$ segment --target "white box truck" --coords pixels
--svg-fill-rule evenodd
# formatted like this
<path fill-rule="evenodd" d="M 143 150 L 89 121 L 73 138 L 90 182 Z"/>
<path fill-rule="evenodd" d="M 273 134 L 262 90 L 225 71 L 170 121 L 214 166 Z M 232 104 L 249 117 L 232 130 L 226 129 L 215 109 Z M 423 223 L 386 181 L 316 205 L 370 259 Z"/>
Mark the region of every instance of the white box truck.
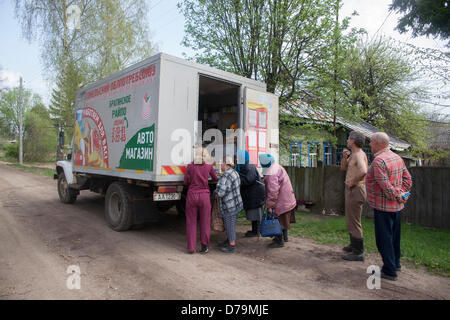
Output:
<path fill-rule="evenodd" d="M 264 83 L 165 54 L 160 53 L 143 61 L 78 90 L 76 96 L 76 105 L 73 140 L 66 160 L 57 162 L 55 178 L 58 182 L 58 193 L 62 203 L 74 203 L 81 190 L 88 190 L 105 195 L 105 217 L 110 227 L 117 231 L 127 230 L 134 225 L 157 219 L 158 215 L 176 205 L 178 211 L 183 213 L 185 205 L 185 190 L 183 180 L 187 164 L 192 160 L 191 153 L 180 147 L 188 145 L 191 149 L 198 142 L 195 137 L 212 127 L 223 133 L 230 128 L 241 128 L 244 134 L 221 143 L 248 150 L 253 163 L 258 164 L 258 154 L 270 152 L 278 160 L 278 96 L 267 92 Z"/>

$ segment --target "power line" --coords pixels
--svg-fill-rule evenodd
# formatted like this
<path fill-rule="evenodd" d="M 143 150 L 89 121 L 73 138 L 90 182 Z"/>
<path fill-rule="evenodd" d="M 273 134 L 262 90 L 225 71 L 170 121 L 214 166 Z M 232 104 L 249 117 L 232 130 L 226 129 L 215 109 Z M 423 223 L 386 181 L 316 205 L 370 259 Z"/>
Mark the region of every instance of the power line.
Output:
<path fill-rule="evenodd" d="M 161 0 L 158 2 L 153 6 L 149 9 L 149 10 L 153 9 L 160 4 L 163 0 Z"/>
<path fill-rule="evenodd" d="M 164 25 L 161 26 L 154 30 L 152 31 L 156 32 L 161 29 L 166 27 L 176 21 L 180 19 L 183 16 L 179 16 L 175 18 L 169 22 Z"/>
<path fill-rule="evenodd" d="M 151 22 L 155 23 L 155 21 L 160 21 L 162 17 L 164 17 L 169 13 L 173 11 L 175 10 L 173 9 L 177 9 L 177 8 L 176 4 L 175 6 L 171 8 L 162 14 L 157 16 L 158 17 Z"/>
<path fill-rule="evenodd" d="M 389 17 L 391 15 L 392 11 L 389 11 L 388 15 L 386 17 L 383 22 L 375 33 L 372 37 L 371 42 L 373 41 L 373 40 L 376 35 L 384 25 Z"/>

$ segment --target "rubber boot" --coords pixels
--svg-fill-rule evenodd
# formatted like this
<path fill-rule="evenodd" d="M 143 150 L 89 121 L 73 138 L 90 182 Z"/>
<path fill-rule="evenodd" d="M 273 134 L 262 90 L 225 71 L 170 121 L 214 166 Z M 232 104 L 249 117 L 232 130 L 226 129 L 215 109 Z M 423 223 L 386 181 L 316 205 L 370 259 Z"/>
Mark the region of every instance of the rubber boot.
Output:
<path fill-rule="evenodd" d="M 288 231 L 287 229 L 283 229 L 282 232 L 283 232 L 283 236 L 284 242 L 288 242 Z"/>
<path fill-rule="evenodd" d="M 363 252 L 364 252 L 363 239 L 361 238 L 362 239 L 351 238 L 352 246 L 352 252 L 342 257 L 344 260 L 351 261 L 364 261 L 364 257 Z"/>
<path fill-rule="evenodd" d="M 258 225 L 259 221 L 252 221 L 252 230 L 248 231 L 245 233 L 245 237 L 257 237 L 258 235 Z"/>
<path fill-rule="evenodd" d="M 275 241 L 269 245 L 269 248 L 277 248 L 284 247 L 284 240 L 283 235 L 277 235 L 279 236 L 275 236 Z"/>
<path fill-rule="evenodd" d="M 350 234 L 349 236 L 350 240 L 350 244 L 342 249 L 344 250 L 343 251 L 351 253 L 349 252 L 352 252 L 352 241 L 351 243 L 352 238 Z"/>

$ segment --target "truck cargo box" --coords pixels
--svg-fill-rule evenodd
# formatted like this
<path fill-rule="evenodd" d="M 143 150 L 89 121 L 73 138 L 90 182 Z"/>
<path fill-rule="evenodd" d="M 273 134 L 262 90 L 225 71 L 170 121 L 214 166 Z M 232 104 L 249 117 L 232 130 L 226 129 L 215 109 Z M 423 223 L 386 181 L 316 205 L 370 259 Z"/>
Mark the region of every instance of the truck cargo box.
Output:
<path fill-rule="evenodd" d="M 224 133 L 227 128 L 243 128 L 245 136 L 234 142 L 237 148 L 244 148 L 249 151 L 253 163 L 257 164 L 258 153 L 272 153 L 278 161 L 278 96 L 266 92 L 266 84 L 196 63 L 160 53 L 117 73 L 89 85 L 77 91 L 76 100 L 76 117 L 73 140 L 72 165 L 74 173 L 85 173 L 146 181 L 161 182 L 182 181 L 186 166 L 192 159 L 183 154 L 183 161 L 179 161 L 180 140 L 189 137 L 189 144 L 191 148 L 196 142 L 194 137 L 199 129 L 195 125 L 198 120 L 202 125 L 202 132 L 210 128 L 215 128 Z"/>

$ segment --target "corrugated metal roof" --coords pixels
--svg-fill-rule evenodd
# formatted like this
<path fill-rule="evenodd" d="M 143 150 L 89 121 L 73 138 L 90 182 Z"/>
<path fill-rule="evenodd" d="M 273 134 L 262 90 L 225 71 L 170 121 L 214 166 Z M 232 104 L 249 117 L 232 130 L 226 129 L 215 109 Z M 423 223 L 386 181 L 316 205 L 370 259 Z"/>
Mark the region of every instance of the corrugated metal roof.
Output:
<path fill-rule="evenodd" d="M 289 109 L 282 109 L 282 112 L 288 114 L 315 121 L 324 122 L 328 123 L 333 122 L 333 118 L 328 110 L 323 110 L 319 108 L 313 108 L 305 103 L 298 103 L 289 106 Z M 341 117 L 337 117 L 336 122 L 341 125 L 350 130 L 359 132 L 369 139 L 374 133 L 382 131 L 381 130 L 367 123 L 360 120 L 345 120 Z M 388 133 L 387 133 L 390 138 L 390 149 L 397 151 L 402 151 L 407 149 L 412 146 L 408 142 L 398 138 Z"/>

